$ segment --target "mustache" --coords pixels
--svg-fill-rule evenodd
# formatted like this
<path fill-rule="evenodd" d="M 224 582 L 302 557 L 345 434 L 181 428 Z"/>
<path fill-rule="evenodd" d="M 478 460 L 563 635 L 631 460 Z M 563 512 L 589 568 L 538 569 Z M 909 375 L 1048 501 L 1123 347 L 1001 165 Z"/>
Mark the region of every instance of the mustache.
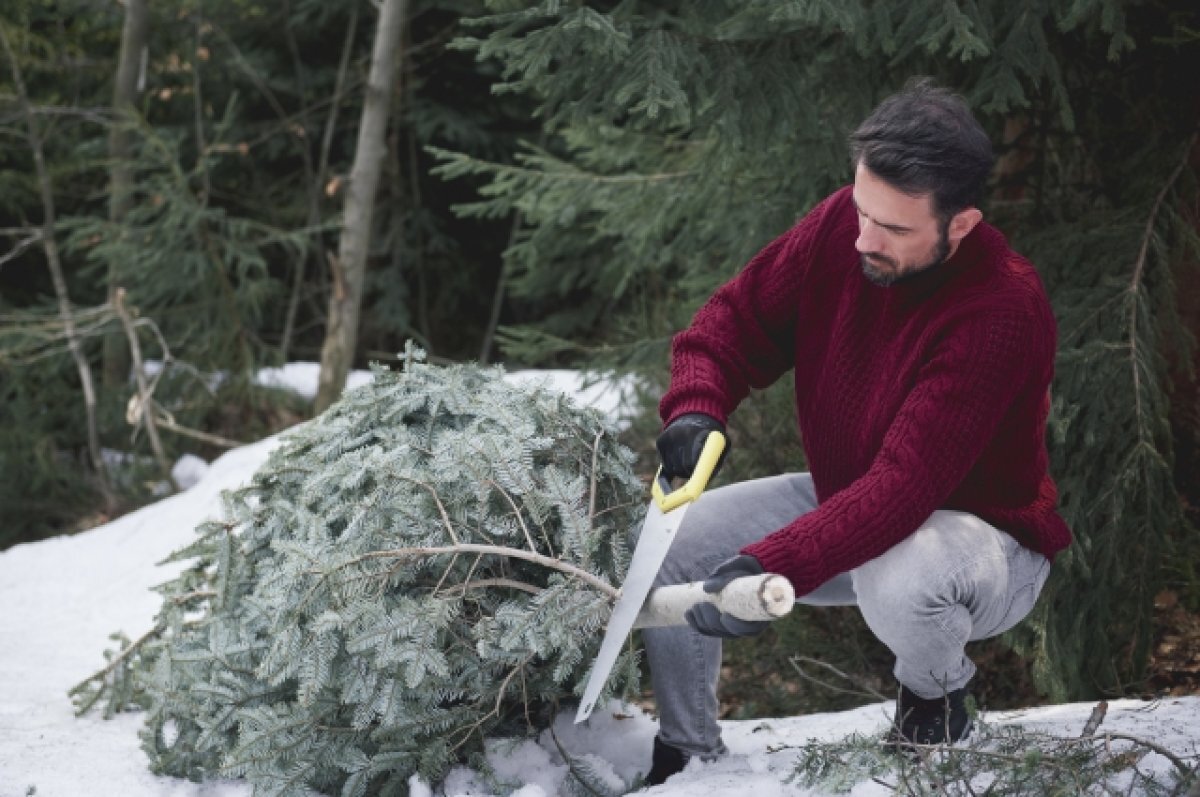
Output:
<path fill-rule="evenodd" d="M 887 266 L 893 269 L 897 267 L 897 262 L 892 258 L 878 254 L 862 254 L 861 256 L 864 261 L 874 265 L 880 265 Z"/>

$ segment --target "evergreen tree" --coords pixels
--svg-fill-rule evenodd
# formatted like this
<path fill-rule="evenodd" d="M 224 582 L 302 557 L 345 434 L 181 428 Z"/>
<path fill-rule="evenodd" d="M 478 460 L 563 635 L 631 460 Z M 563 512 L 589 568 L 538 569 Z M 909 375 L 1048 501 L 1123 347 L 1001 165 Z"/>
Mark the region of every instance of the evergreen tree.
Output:
<path fill-rule="evenodd" d="M 224 495 L 224 516 L 201 525 L 196 542 L 172 557 L 190 563 L 180 576 L 161 587 L 163 606 L 152 631 L 114 655 L 108 668 L 74 690 L 82 711 L 104 699 L 109 713 L 137 704 L 147 709 L 143 741 L 154 771 L 188 777 L 245 776 L 260 794 L 404 794 L 414 772 L 434 783 L 458 760 L 486 769 L 482 743 L 487 736 L 535 734 L 548 726 L 560 702 L 580 693 L 628 560 L 627 535 L 640 514 L 642 489 L 631 469 L 632 457 L 600 415 L 549 389 L 512 386 L 498 369 L 428 366 L 412 348 L 402 373 L 377 369 L 372 384 L 350 392 L 327 412 L 289 434 L 247 488 Z M 618 664 L 609 692 L 627 693 L 637 687 L 637 658 L 629 651 Z"/>
<path fill-rule="evenodd" d="M 171 360 L 154 384 L 154 399 L 182 426 L 248 441 L 307 411 L 252 383 L 257 369 L 285 359 L 318 359 L 331 283 L 329 253 L 337 250 L 337 230 L 361 107 L 375 16 L 362 0 L 259 2 L 208 0 L 148 6 L 147 44 L 136 66 L 137 103 L 113 114 L 115 76 L 128 77 L 131 58 L 117 64 L 125 15 L 121 6 L 71 0 L 50 4 L 13 0 L 0 24 L 13 43 L 43 135 L 46 162 L 54 184 L 62 267 L 72 301 L 90 321 L 82 349 L 92 369 L 101 366 L 100 337 L 128 346 L 109 303 L 111 289 L 125 287 L 147 359 Z M 475 356 L 484 337 L 491 295 L 510 226 L 506 221 L 461 222 L 447 209 L 472 188 L 429 176 L 428 143 L 504 160 L 515 132 L 526 126 L 519 99 L 489 97 L 489 67 L 477 69 L 470 55 L 446 48 L 461 14 L 479 12 L 478 0 L 413 0 L 409 16 L 367 255 L 370 261 L 355 367 L 393 355 L 402 339 L 415 338 L 439 358 Z M 57 412 L 65 392 L 82 406 L 80 379 L 55 360 L 69 356 L 63 340 L 46 345 L 58 308 L 33 223 L 44 215 L 29 147 L 9 147 L 0 155 L 0 389 L 9 400 L 0 405 L 1 546 L 71 530 L 112 516 L 100 512 L 83 411 L 74 417 Z M 101 386 L 97 400 L 99 445 L 134 463 L 150 451 L 124 418 L 134 385 L 127 376 Z M 23 141 L 24 125 L 8 68 L 0 71 L 0 131 Z M 148 499 L 159 476 L 123 468 L 119 512 Z M 189 451 L 210 459 L 220 448 L 164 433 L 167 458 Z M 41 399 L 56 412 L 16 413 Z"/>
<path fill-rule="evenodd" d="M 1196 260 L 1196 226 L 1187 211 L 1196 198 L 1197 84 L 1178 77 L 1200 73 L 1200 8 L 1181 0 L 1148 5 L 1129 2 L 830 3 L 819 0 L 728 2 L 496 2 L 463 45 L 502 65 L 501 90 L 536 98 L 547 141 L 508 166 L 441 151 L 443 174 L 491 176 L 479 200 L 463 207 L 468 215 L 518 212 L 524 226 L 506 254 L 518 296 L 553 308 L 535 323 L 505 330 L 512 357 L 642 365 L 662 381 L 668 340 L 712 290 L 828 192 L 851 179 L 845 137 L 878 101 L 915 75 L 928 75 L 964 94 L 988 128 L 1001 156 L 987 215 L 1040 268 L 1053 297 L 1062 335 L 1054 397 L 1052 456 L 1066 517 L 1079 542 L 1063 556 L 1037 612 L 1009 640 L 1031 659 L 1039 687 L 1058 698 L 1122 692 L 1135 685 L 1146 659 L 1152 601 L 1174 550 L 1185 559 L 1197 550 L 1175 482 L 1166 359 L 1189 362 L 1191 341 L 1176 319 L 1172 283 L 1178 268 Z"/>

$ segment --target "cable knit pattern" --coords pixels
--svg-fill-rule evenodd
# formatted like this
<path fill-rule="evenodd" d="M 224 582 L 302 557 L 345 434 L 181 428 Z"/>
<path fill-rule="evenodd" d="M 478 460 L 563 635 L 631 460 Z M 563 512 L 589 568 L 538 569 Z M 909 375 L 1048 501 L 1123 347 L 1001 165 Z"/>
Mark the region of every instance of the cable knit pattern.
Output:
<path fill-rule="evenodd" d="M 1056 341 L 1055 322 L 1039 276 L 993 227 L 979 223 L 946 263 L 884 289 L 864 278 L 855 246 L 857 224 L 849 186 L 832 195 L 752 259 L 734 279 L 720 288 L 673 343 L 672 384 L 659 406 L 664 422 L 688 412 L 704 412 L 724 421 L 751 389 L 763 388 L 794 368 L 799 424 L 820 507 L 742 551 L 757 556 L 767 571 L 786 575 L 803 595 L 835 575 L 871 560 L 913 532 L 938 508 L 966 511 L 1013 535 L 1023 544 L 1051 558 L 1070 543 L 1071 534 L 1056 510 L 1057 490 L 1049 474 L 1045 435 Z"/>

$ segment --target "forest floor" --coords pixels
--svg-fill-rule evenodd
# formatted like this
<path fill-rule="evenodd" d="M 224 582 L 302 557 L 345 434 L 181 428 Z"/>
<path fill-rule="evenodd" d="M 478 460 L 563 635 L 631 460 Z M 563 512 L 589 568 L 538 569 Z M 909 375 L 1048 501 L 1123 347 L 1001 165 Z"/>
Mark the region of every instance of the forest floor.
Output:
<path fill-rule="evenodd" d="M 1160 696 L 1171 695 L 1175 696 L 1200 694 L 1200 612 L 1189 610 L 1178 594 L 1171 590 L 1165 590 L 1156 595 L 1154 620 L 1155 634 L 1147 676 L 1148 691 Z"/>

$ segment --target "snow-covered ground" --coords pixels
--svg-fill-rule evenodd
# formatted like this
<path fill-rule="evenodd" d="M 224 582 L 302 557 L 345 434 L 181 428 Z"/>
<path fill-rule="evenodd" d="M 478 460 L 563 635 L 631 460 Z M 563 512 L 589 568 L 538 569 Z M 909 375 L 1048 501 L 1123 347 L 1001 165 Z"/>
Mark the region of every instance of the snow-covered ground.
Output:
<path fill-rule="evenodd" d="M 208 466 L 189 461 L 191 488 L 86 533 L 18 546 L 0 553 L 0 797 L 111 795 L 123 797 L 248 797 L 252 789 L 243 781 L 215 781 L 202 784 L 151 775 L 138 742 L 141 716 L 128 713 L 107 721 L 96 715 L 76 718 L 66 691 L 103 665 L 102 651 L 113 644 L 107 636 L 120 629 L 133 639 L 149 628 L 160 599 L 149 588 L 170 578 L 174 571 L 157 563 L 189 541 L 198 522 L 218 515 L 220 491 L 246 483 L 279 440 L 272 438 L 229 452 Z M 787 782 L 802 746 L 811 739 L 836 740 L 853 733 L 879 733 L 891 719 L 892 704 L 879 703 L 843 713 L 726 723 L 723 730 L 731 755 L 712 763 L 693 762 L 685 771 L 648 794 L 777 797 L 821 794 Z M 646 771 L 656 722 L 638 709 L 614 706 L 577 727 L 568 714 L 557 719 L 556 734 L 564 748 L 627 781 Z M 1152 739 L 1195 766 L 1200 755 L 1200 696 L 1153 702 L 1113 701 L 1102 729 Z M 518 797 L 554 797 L 568 771 L 548 733 L 540 741 L 495 742 L 490 755 L 498 775 L 518 786 Z M 1014 724 L 1065 735 L 1079 735 L 1093 706 L 1075 703 L 986 716 L 995 725 Z M 513 375 L 513 379 L 541 379 L 615 414 L 620 411 L 619 393 L 599 387 L 584 395 L 579 378 L 570 372 Z M 489 789 L 471 772 L 461 768 L 433 788 L 414 781 L 413 797 L 487 795 Z M 279 374 L 279 381 L 302 391 L 310 387 L 306 369 L 294 368 Z M 867 779 L 849 792 L 860 797 L 891 794 L 888 788 Z M 1142 761 L 1143 769 L 1170 770 L 1168 759 L 1152 753 Z"/>

